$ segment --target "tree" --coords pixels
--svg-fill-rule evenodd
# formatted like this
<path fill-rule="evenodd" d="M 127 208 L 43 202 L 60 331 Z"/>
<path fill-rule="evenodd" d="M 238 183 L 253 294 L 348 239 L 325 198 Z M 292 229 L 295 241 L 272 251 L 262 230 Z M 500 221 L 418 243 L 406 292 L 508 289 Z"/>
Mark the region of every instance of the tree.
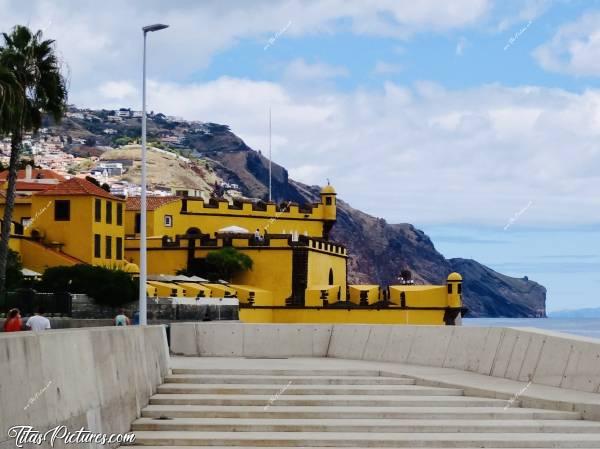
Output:
<path fill-rule="evenodd" d="M 88 175 L 84 178 L 89 182 L 90 182 L 99 187 L 101 187 L 101 185 L 99 181 L 95 178 L 89 175 Z"/>
<path fill-rule="evenodd" d="M 23 280 L 22 269 L 23 268 L 19 254 L 15 251 L 9 250 L 7 261 L 6 276 L 6 280 L 7 288 L 16 288 L 20 286 Z"/>
<path fill-rule="evenodd" d="M 224 280 L 231 281 L 234 275 L 252 269 L 253 263 L 252 258 L 232 247 L 226 247 L 221 249 L 209 252 L 206 258 L 193 259 L 186 268 L 177 271 L 176 275 L 197 276 L 203 277 L 213 281 Z"/>
<path fill-rule="evenodd" d="M 43 114 L 48 114 L 58 123 L 66 110 L 67 93 L 65 81 L 61 73 L 58 59 L 55 53 L 53 40 L 43 40 L 42 31 L 34 33 L 26 27 L 18 25 L 13 28 L 10 34 L 3 33 L 4 44 L 0 46 L 0 65 L 4 77 L 14 80 L 14 105 L 6 111 L 2 110 L 0 133 L 11 135 L 11 154 L 9 163 L 8 184 L 1 235 L 0 248 L 0 297 L 4 296 L 6 289 L 6 271 L 10 231 L 16 191 L 17 167 L 22 148 L 23 136 L 25 132 L 35 132 L 41 127 Z"/>
<path fill-rule="evenodd" d="M 43 274 L 40 286 L 41 290 L 55 293 L 64 292 L 86 294 L 93 299 L 96 304 L 117 307 L 136 300 L 138 296 L 138 289 L 137 284 L 129 274 L 121 270 L 82 264 L 71 266 L 60 266 L 48 268 Z"/>
<path fill-rule="evenodd" d="M 10 125 L 15 119 L 18 110 L 21 106 L 22 100 L 22 90 L 16 78 L 12 72 L 2 65 L 0 65 L 0 134 L 6 134 L 10 133 Z"/>
<path fill-rule="evenodd" d="M 216 280 L 221 279 L 231 281 L 234 275 L 248 270 L 252 269 L 253 263 L 252 259 L 247 255 L 239 251 L 233 247 L 225 247 L 218 250 L 209 252 L 206 258 L 204 266 L 207 277 L 212 280 Z"/>

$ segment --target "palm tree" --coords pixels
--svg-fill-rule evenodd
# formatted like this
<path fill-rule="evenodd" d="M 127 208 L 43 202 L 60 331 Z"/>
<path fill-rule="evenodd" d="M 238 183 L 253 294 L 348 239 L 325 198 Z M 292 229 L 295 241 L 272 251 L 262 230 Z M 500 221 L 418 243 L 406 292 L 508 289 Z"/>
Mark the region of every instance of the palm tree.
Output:
<path fill-rule="evenodd" d="M 12 216 L 14 205 L 18 164 L 21 151 L 24 132 L 36 132 L 41 126 L 43 114 L 48 114 L 57 121 L 61 119 L 66 108 L 67 91 L 65 81 L 60 70 L 60 65 L 54 49 L 54 40 L 43 40 L 41 31 L 33 33 L 27 27 L 18 25 L 13 28 L 10 34 L 3 33 L 4 45 L 0 46 L 0 73 L 4 82 L 2 92 L 9 92 L 8 96 L 2 93 L 3 106 L 0 110 L 2 122 L 0 133 L 11 135 L 11 152 L 9 165 L 8 182 L 0 245 L 0 299 L 4 296 L 6 285 L 6 268 Z"/>
<path fill-rule="evenodd" d="M 21 89 L 13 73 L 0 64 L 0 135 L 9 133 L 9 127 L 13 120 L 14 115 L 17 109 L 22 103 Z"/>

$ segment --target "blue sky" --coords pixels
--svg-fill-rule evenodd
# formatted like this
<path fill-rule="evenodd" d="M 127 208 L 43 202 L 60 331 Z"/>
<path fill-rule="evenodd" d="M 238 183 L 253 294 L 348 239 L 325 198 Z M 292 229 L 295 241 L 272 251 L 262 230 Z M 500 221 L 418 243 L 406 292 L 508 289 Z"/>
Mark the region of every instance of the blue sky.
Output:
<path fill-rule="evenodd" d="M 329 0 L 240 1 L 91 1 L 69 2 L 0 0 L 0 26 L 4 31 L 17 23 L 26 23 L 55 39 L 70 80 L 70 100 L 81 107 L 140 107 L 141 26 L 156 22 L 167 22 L 171 28 L 149 36 L 149 108 L 190 119 L 226 123 L 254 149 L 266 150 L 268 108 L 273 110 L 273 158 L 289 169 L 291 177 L 310 184 L 323 184 L 329 177 L 343 199 L 360 209 L 391 222 L 410 222 L 427 231 L 445 257 L 472 257 L 504 273 L 520 277 L 526 275 L 548 287 L 549 310 L 600 306 L 596 292 L 599 285 L 600 161 L 600 0 L 485 0 L 357 1 Z"/>

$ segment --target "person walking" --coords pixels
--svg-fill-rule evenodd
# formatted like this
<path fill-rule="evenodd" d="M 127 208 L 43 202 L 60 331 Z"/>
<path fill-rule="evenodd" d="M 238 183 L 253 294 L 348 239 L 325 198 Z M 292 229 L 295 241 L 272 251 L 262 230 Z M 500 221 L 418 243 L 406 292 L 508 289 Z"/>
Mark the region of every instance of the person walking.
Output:
<path fill-rule="evenodd" d="M 12 332 L 21 331 L 22 327 L 22 321 L 19 309 L 14 308 L 9 311 L 7 318 L 4 323 L 4 332 Z"/>
<path fill-rule="evenodd" d="M 43 316 L 44 312 L 43 308 L 39 307 L 36 311 L 33 316 L 28 319 L 26 323 L 26 327 L 33 331 L 42 331 L 47 329 L 51 329 L 51 325 L 49 319 Z"/>
<path fill-rule="evenodd" d="M 129 318 L 125 315 L 125 311 L 124 309 L 120 309 L 118 314 L 115 318 L 115 326 L 127 326 L 131 324 Z"/>

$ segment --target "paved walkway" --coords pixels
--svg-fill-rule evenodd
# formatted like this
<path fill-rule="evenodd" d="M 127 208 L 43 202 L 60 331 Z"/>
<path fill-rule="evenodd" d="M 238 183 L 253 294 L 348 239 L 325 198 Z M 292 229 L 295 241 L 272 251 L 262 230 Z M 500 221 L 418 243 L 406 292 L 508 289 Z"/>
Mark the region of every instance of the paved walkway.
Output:
<path fill-rule="evenodd" d="M 172 372 L 131 427 L 137 436 L 137 444 L 149 447 L 241 448 L 276 447 L 474 448 L 600 448 L 600 422 L 581 419 L 600 404 L 599 395 L 563 390 L 447 369 L 324 358 L 265 359 L 261 358 L 192 358 L 176 357 L 171 360 Z"/>

